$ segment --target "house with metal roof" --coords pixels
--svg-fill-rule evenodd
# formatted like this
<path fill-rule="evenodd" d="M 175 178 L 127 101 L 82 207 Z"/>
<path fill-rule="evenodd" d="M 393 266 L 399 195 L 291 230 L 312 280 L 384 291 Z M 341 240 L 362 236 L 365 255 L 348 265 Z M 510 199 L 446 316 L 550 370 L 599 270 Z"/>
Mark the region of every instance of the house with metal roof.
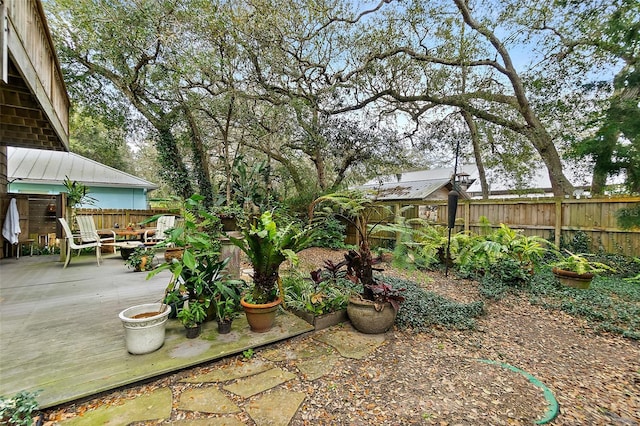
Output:
<path fill-rule="evenodd" d="M 507 177 L 492 170 L 487 170 L 486 177 L 488 188 L 489 198 L 532 198 L 555 197 L 547 169 L 543 165 L 533 171 L 527 179 L 518 181 L 512 177 Z M 570 167 L 564 167 L 564 173 L 575 189 L 572 195 L 577 198 L 590 196 L 590 173 L 581 173 Z M 475 180 L 470 185 L 466 191 L 470 198 L 474 199 L 478 199 L 482 198 L 482 189 L 479 180 Z M 616 184 L 615 179 L 608 179 L 608 184 Z"/>
<path fill-rule="evenodd" d="M 8 169 L 9 193 L 21 193 L 55 195 L 67 191 L 63 183 L 67 177 L 72 181 L 80 182 L 89 188 L 89 195 L 98 201 L 93 205 L 83 205 L 87 207 L 110 209 L 147 209 L 147 193 L 158 188 L 153 183 L 71 152 L 49 151 L 35 149 L 8 147 L 7 151 Z"/>
<path fill-rule="evenodd" d="M 376 193 L 376 199 L 380 201 L 407 203 L 428 200 L 446 200 L 449 192 L 453 189 L 452 179 L 454 174 L 453 166 L 445 168 L 438 168 L 400 173 L 401 174 L 376 177 L 357 188 L 371 190 Z M 461 198 L 468 198 L 464 190 L 477 176 L 477 166 L 470 164 L 466 164 L 458 167 L 456 180 L 460 183 L 459 188 Z"/>

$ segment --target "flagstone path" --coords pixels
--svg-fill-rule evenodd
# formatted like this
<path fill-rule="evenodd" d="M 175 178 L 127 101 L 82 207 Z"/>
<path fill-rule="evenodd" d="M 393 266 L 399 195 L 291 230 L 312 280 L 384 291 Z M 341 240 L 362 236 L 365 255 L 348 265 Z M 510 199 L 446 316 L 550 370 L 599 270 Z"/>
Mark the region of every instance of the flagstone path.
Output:
<path fill-rule="evenodd" d="M 330 372 L 340 358 L 363 359 L 385 342 L 385 335 L 367 335 L 356 332 L 349 326 L 345 325 L 318 333 L 305 344 L 298 346 L 294 350 L 284 347 L 262 351 L 260 356 L 268 361 L 253 359 L 244 362 L 230 364 L 206 374 L 184 379 L 184 383 L 199 384 L 200 387 L 187 389 L 175 399 L 169 387 L 160 388 L 127 401 L 120 405 L 104 406 L 86 412 L 82 415 L 59 423 L 61 425 L 127 425 L 133 422 L 169 420 L 172 408 L 176 404 L 178 410 L 213 414 L 218 416 L 205 419 L 181 420 L 175 424 L 186 426 L 211 425 L 224 425 L 233 426 L 242 424 L 235 415 L 244 410 L 257 426 L 266 425 L 288 425 L 305 398 L 305 393 L 292 391 L 282 385 L 299 376 L 302 380 L 312 381 Z M 296 373 L 284 370 L 272 364 L 283 360 L 293 361 L 297 369 Z M 235 402 L 237 398 L 251 401 L 242 408 Z"/>

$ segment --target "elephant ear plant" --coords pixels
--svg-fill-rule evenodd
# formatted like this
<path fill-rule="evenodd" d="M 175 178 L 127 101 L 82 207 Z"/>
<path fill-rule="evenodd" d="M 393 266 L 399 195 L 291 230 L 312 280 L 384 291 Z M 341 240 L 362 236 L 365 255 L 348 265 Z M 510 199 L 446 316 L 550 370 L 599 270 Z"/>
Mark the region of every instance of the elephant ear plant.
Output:
<path fill-rule="evenodd" d="M 241 228 L 243 238 L 236 238 L 230 237 L 231 242 L 241 249 L 247 256 L 253 268 L 253 280 L 254 286 L 250 296 L 252 303 L 261 304 L 272 302 L 277 299 L 277 285 L 279 277 L 278 271 L 281 264 L 286 260 L 297 263 L 297 252 L 309 247 L 313 244 L 316 238 L 316 228 L 309 226 L 303 227 L 294 221 L 280 227 L 276 224 L 272 212 L 268 211 L 263 213 L 251 223 Z"/>

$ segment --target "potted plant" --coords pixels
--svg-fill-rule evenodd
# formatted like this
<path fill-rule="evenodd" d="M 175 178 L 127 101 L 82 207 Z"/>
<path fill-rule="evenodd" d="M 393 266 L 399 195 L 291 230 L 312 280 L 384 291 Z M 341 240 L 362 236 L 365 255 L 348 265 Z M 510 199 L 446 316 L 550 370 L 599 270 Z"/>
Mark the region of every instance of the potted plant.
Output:
<path fill-rule="evenodd" d="M 236 316 L 240 307 L 240 295 L 236 298 L 216 298 L 212 301 L 212 305 L 214 308 L 219 334 L 227 334 L 231 331 L 232 321 Z"/>
<path fill-rule="evenodd" d="M 229 279 L 228 267 L 230 258 L 221 259 L 220 248 L 220 230 L 218 217 L 206 211 L 201 204 L 202 197 L 196 194 L 186 201 L 182 214 L 184 219 L 180 225 L 171 229 L 165 243 L 179 245 L 185 248 L 181 258 L 174 258 L 162 264 L 150 275 L 154 275 L 163 269 L 169 269 L 172 275 L 168 286 L 173 301 L 179 302 L 186 298 L 188 302 L 183 310 L 178 313 L 178 319 L 182 315 L 189 325 L 193 325 L 192 310 L 189 306 L 195 306 L 199 314 L 200 308 L 204 309 L 205 317 L 197 322 L 202 322 L 208 319 L 218 319 L 231 318 L 230 312 L 225 313 L 225 306 L 230 310 L 238 307 L 243 281 Z"/>
<path fill-rule="evenodd" d="M 209 305 L 205 302 L 201 302 L 197 300 L 187 300 L 182 309 L 178 312 L 177 317 L 185 327 L 186 331 L 186 338 L 195 338 L 199 336 L 201 332 L 201 327 L 206 318 L 206 307 Z"/>
<path fill-rule="evenodd" d="M 263 213 L 251 223 L 241 227 L 242 238 L 230 237 L 231 242 L 242 250 L 248 257 L 253 269 L 253 288 L 240 301 L 245 311 L 251 330 L 257 332 L 266 332 L 273 326 L 277 309 L 282 300 L 278 295 L 279 271 L 280 266 L 286 259 L 296 264 L 298 259 L 296 253 L 310 246 L 316 238 L 314 227 L 301 227 L 294 220 L 283 227 L 278 227 L 271 212 L 267 211 Z"/>
<path fill-rule="evenodd" d="M 228 258 L 223 261 L 220 269 L 221 273 L 216 276 L 209 287 L 211 297 L 210 310 L 218 323 L 218 330 L 220 334 L 225 334 L 230 332 L 232 322 L 239 310 L 242 291 L 246 284 L 243 280 L 231 279 L 225 268 L 229 260 Z"/>
<path fill-rule="evenodd" d="M 347 313 L 354 327 L 364 333 L 373 334 L 385 332 L 392 326 L 404 297 L 400 293 L 405 289 L 396 289 L 374 278 L 373 272 L 382 270 L 374 267 L 374 260 L 369 243 L 369 237 L 376 228 L 376 224 L 369 224 L 370 220 L 374 214 L 381 216 L 386 212 L 390 213 L 386 207 L 374 205 L 375 194 L 359 191 L 343 191 L 318 197 L 309 208 L 312 215 L 315 208 L 322 204 L 329 204 L 338 208 L 338 212 L 330 212 L 350 222 L 356 230 L 358 238 L 358 251 L 352 250 L 345 254 L 345 259 L 338 267 L 346 266 L 347 270 L 346 277 L 353 282 L 363 285 L 361 293 L 352 295 L 347 306 Z"/>
<path fill-rule="evenodd" d="M 345 272 L 339 270 L 339 265 L 327 260 L 324 268 L 310 272 L 310 278 L 306 278 L 298 273 L 291 273 L 282 278 L 286 307 L 312 325 L 317 331 L 342 322 L 348 321 L 346 310 L 349 298 L 352 291 L 352 282 L 346 279 Z"/>
<path fill-rule="evenodd" d="M 596 274 L 609 271 L 615 271 L 611 267 L 603 263 L 587 259 L 593 254 L 575 254 L 567 250 L 565 250 L 568 255 L 557 261 L 551 264 L 553 273 L 562 284 L 579 289 L 588 289 L 593 278 Z"/>
<path fill-rule="evenodd" d="M 125 263 L 129 268 L 133 268 L 137 272 L 144 271 L 148 271 L 153 269 L 154 265 L 155 253 L 151 250 L 146 248 L 146 247 L 142 245 L 134 249 L 133 251 L 125 261 Z"/>

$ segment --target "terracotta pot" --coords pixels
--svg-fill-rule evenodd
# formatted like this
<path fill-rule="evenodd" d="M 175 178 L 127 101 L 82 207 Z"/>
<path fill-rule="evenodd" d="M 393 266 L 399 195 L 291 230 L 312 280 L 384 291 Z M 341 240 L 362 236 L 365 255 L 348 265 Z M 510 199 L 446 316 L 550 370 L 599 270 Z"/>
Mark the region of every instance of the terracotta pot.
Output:
<path fill-rule="evenodd" d="M 382 303 L 376 303 L 372 301 L 363 299 L 359 296 L 351 296 L 347 308 L 347 313 L 352 324 L 358 331 L 368 334 L 376 334 L 383 333 L 390 329 L 394 324 L 397 312 L 389 302 Z"/>
<path fill-rule="evenodd" d="M 552 268 L 553 273 L 560 282 L 564 285 L 579 289 L 588 289 L 592 280 L 594 276 L 592 273 L 580 274 L 570 271 L 563 270 L 556 267 Z"/>
<path fill-rule="evenodd" d="M 134 269 L 136 272 L 140 272 L 145 271 L 152 269 L 153 263 L 153 256 L 151 255 L 146 255 L 142 257 L 141 258 L 141 262 L 139 266 Z"/>
<path fill-rule="evenodd" d="M 246 317 L 252 331 L 260 333 L 270 330 L 273 326 L 278 308 L 282 301 L 281 297 L 272 302 L 265 304 L 252 304 L 245 302 L 244 297 L 241 300 L 241 305 L 243 306 Z"/>
<path fill-rule="evenodd" d="M 180 247 L 175 248 L 171 247 L 165 249 L 164 256 L 164 258 L 166 263 L 171 263 L 172 259 L 176 259 L 179 261 L 181 260 L 184 252 L 184 249 Z"/>

